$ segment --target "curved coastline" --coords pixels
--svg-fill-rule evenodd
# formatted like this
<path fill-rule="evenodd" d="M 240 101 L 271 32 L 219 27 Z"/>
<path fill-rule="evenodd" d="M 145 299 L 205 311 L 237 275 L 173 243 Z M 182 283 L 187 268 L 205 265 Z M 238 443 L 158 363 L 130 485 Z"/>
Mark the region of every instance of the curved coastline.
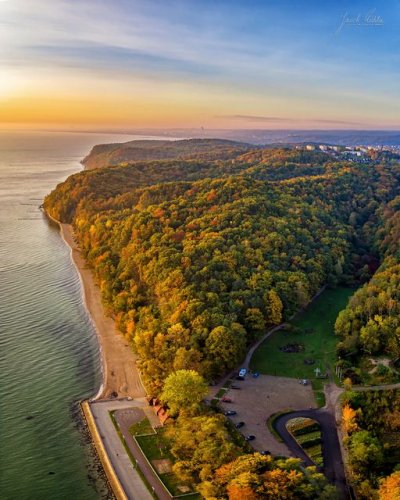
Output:
<path fill-rule="evenodd" d="M 61 237 L 70 250 L 71 260 L 77 271 L 81 283 L 82 297 L 85 308 L 95 329 L 99 345 L 101 359 L 102 383 L 97 393 L 91 400 L 95 400 L 115 398 L 138 398 L 146 396 L 146 392 L 141 381 L 140 374 L 136 364 L 137 358 L 126 340 L 117 329 L 113 319 L 105 315 L 100 289 L 95 282 L 92 271 L 87 265 L 75 240 L 72 226 L 58 221 L 44 210 L 45 215 L 60 228 Z"/>

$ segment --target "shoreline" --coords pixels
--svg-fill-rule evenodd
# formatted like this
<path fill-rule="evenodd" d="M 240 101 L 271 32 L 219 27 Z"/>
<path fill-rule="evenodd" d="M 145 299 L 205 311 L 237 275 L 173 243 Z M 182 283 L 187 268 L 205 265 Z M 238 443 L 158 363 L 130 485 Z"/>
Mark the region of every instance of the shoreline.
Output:
<path fill-rule="evenodd" d="M 133 352 L 128 342 L 117 329 L 113 319 L 105 315 L 104 309 L 101 298 L 101 292 L 94 279 L 93 273 L 82 256 L 74 237 L 72 225 L 59 222 L 46 212 L 44 212 L 48 218 L 58 226 L 63 240 L 70 250 L 71 260 L 78 274 L 81 284 L 82 300 L 91 321 L 95 329 L 100 351 L 101 360 L 102 382 L 97 392 L 91 400 L 126 398 L 141 398 L 146 396 L 146 392 L 141 381 L 140 374 L 136 364 L 138 358 Z"/>

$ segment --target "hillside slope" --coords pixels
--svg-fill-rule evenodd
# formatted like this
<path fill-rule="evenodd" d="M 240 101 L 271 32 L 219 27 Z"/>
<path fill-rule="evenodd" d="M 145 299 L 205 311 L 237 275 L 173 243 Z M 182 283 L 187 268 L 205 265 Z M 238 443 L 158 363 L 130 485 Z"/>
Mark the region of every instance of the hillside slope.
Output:
<path fill-rule="evenodd" d="M 223 160 L 234 158 L 249 149 L 250 145 L 234 141 L 218 139 L 189 139 L 187 140 L 172 141 L 166 140 L 137 140 L 119 144 L 114 144 L 96 145 L 92 150 L 89 155 L 84 158 L 82 162 L 86 169 L 91 169 L 117 165 L 124 163 L 130 163 L 140 161 L 165 160 L 200 160 L 208 161 L 218 159 Z"/>
<path fill-rule="evenodd" d="M 184 160 L 143 162 L 86 171 L 70 177 L 45 199 L 45 209 L 62 222 L 72 222 L 85 257 L 93 267 L 110 313 L 116 317 L 119 327 L 133 342 L 141 358 L 141 369 L 148 387 L 158 394 L 168 373 L 180 367 L 195 369 L 209 379 L 220 375 L 240 361 L 248 344 L 254 341 L 267 327 L 280 321 L 308 303 L 311 296 L 325 283 L 335 283 L 346 275 L 351 275 L 362 262 L 361 256 L 367 253 L 360 238 L 362 228 L 380 206 L 398 193 L 398 169 L 390 163 L 379 165 L 375 163 L 359 165 L 343 162 L 332 163 L 325 154 L 280 150 L 248 151 L 235 159 L 207 161 Z"/>

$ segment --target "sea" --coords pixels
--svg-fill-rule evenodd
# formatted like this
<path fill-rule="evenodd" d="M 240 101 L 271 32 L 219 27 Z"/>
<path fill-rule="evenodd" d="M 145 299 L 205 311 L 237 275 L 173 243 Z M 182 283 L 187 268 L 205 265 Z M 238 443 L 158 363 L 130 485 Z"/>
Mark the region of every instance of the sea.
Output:
<path fill-rule="evenodd" d="M 84 305 L 79 277 L 71 261 L 69 248 L 65 245 L 56 226 L 48 221 L 40 208 L 43 198 L 60 182 L 83 168 L 80 161 L 95 144 L 120 142 L 151 137 L 88 133 L 0 131 L 0 500 L 55 500 L 60 499 L 89 500 L 109 497 L 108 489 L 80 417 L 79 401 L 95 394 L 101 383 L 101 364 L 95 331 Z"/>

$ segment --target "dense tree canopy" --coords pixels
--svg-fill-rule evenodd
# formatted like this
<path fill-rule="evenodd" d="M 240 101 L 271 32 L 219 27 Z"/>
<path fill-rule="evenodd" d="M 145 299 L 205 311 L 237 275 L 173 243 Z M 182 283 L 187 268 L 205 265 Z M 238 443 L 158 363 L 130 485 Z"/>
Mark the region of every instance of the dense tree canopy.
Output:
<path fill-rule="evenodd" d="M 293 500 L 325 498 L 334 500 L 338 497 L 335 488 L 328 486 L 325 477 L 313 467 L 309 467 L 305 470 L 301 466 L 300 459 L 286 459 L 275 460 L 270 456 L 264 456 L 258 453 L 243 455 L 232 461 L 218 468 L 210 479 L 204 480 L 200 485 L 199 490 L 204 498 L 227 498 L 231 500 L 249 499 L 254 500 L 268 499 L 273 500 Z"/>
<path fill-rule="evenodd" d="M 400 462 L 399 432 L 400 428 L 400 390 L 390 390 L 382 391 L 372 390 L 364 392 L 346 392 L 343 409 L 343 425 L 345 432 L 345 443 L 348 448 L 351 479 L 359 498 L 368 499 L 377 497 L 377 489 L 382 498 L 392 498 L 389 496 L 384 496 L 384 492 L 395 491 L 396 481 L 396 474 L 389 479 L 390 474 L 396 471 Z"/>
<path fill-rule="evenodd" d="M 400 471 L 396 471 L 382 481 L 379 490 L 379 500 L 395 500 L 400 498 Z"/>
<path fill-rule="evenodd" d="M 210 380 L 238 365 L 248 344 L 256 340 L 265 330 L 305 306 L 322 285 L 348 279 L 357 272 L 368 275 L 370 260 L 363 228 L 371 225 L 378 207 L 395 195 L 399 170 L 396 164 L 365 164 L 361 166 L 329 161 L 327 154 L 274 149 L 249 151 L 232 159 L 144 162 L 87 171 L 71 177 L 46 198 L 45 207 L 55 218 L 73 222 L 76 235 L 85 257 L 93 267 L 106 305 L 122 332 L 131 338 L 140 357 L 140 365 L 146 385 L 155 393 L 160 393 L 167 374 L 176 369 L 194 369 Z M 365 323 L 365 336 L 374 345 L 379 313 L 373 313 Z M 381 319 L 385 325 L 393 322 L 393 316 Z"/>
<path fill-rule="evenodd" d="M 367 281 L 375 271 L 379 257 L 384 261 L 372 280 L 357 292 L 337 320 L 336 330 L 340 338 L 339 353 L 346 357 L 383 351 L 400 358 L 400 269 L 398 243 L 400 229 L 399 164 L 383 154 L 376 154 L 369 163 L 360 164 L 334 160 L 324 153 L 284 149 L 252 149 L 247 145 L 220 141 L 150 144 L 146 142 L 119 148 L 114 145 L 97 147 L 86 161 L 92 167 L 119 163 L 105 168 L 97 168 L 71 176 L 46 198 L 44 205 L 48 213 L 60 221 L 72 223 L 82 253 L 94 271 L 108 313 L 114 317 L 120 330 L 130 339 L 139 356 L 140 368 L 147 388 L 168 404 L 172 413 L 180 415 L 167 433 L 175 463 L 174 470 L 186 482 L 195 484 L 205 498 L 244 499 L 281 499 L 336 498 L 323 476 L 312 468 L 304 471 L 295 459 L 278 460 L 246 452 L 234 442 L 224 417 L 201 411 L 199 404 L 207 392 L 203 377 L 211 381 L 239 364 L 248 346 L 260 337 L 267 328 L 280 323 L 306 304 L 323 285 Z M 385 466 L 390 446 L 382 447 L 372 426 L 384 415 L 383 430 L 398 429 L 400 410 L 383 398 L 372 403 L 383 410 L 372 417 L 355 396 L 344 409 L 345 429 L 359 492 L 378 487 L 377 478 L 369 475 L 371 468 Z M 382 495 L 396 484 L 396 477 L 381 484 Z"/>
<path fill-rule="evenodd" d="M 377 210 L 377 229 L 372 232 L 374 243 L 383 260 L 382 264 L 371 280 L 355 293 L 350 300 L 347 308 L 340 313 L 336 322 L 335 329 L 342 341 L 338 346 L 342 354 L 361 353 L 373 354 L 384 353 L 395 360 L 400 358 L 400 255 L 399 248 L 400 224 L 400 197 L 395 197 L 392 201 Z"/>

